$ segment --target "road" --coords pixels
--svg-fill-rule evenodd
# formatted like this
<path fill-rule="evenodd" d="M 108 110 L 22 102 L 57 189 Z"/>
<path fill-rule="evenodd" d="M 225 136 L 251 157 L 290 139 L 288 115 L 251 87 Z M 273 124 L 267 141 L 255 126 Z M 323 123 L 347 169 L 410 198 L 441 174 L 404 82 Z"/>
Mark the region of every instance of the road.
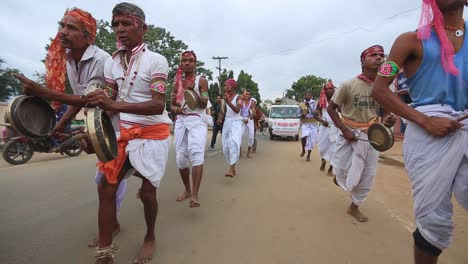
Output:
<path fill-rule="evenodd" d="M 192 264 L 221 263 L 225 264 L 254 263 L 284 264 L 301 263 L 412 263 L 412 250 L 413 244 L 411 233 L 414 229 L 412 209 L 411 189 L 405 172 L 399 163 L 386 159 L 380 163 L 375 185 L 362 209 L 371 221 L 367 223 L 359 223 L 345 213 L 350 201 L 347 194 L 332 184 L 331 178 L 319 171 L 319 158 L 317 150 L 313 150 L 312 163 L 299 158 L 299 141 L 270 141 L 265 137 L 259 135 L 259 149 L 254 159 L 242 158 L 238 165 L 238 176 L 233 179 L 223 177 L 227 166 L 220 151 L 208 152 L 200 196 L 201 208 L 190 210 L 188 202 L 176 203 L 175 198 L 183 189 L 175 164 L 174 150 L 172 149 L 165 177 L 158 192 L 159 212 L 157 223 L 157 254 L 151 263 Z M 26 165 L 10 166 L 0 162 L 0 263 L 16 264 L 23 263 L 93 263 L 94 250 L 87 248 L 86 244 L 97 231 L 97 195 L 94 180 L 96 158 L 92 155 L 83 155 L 73 158 L 66 158 L 51 154 L 37 156 Z M 119 215 L 122 230 L 115 240 L 121 249 L 116 254 L 116 263 L 130 263 L 142 240 L 145 230 L 142 204 L 135 197 L 140 180 L 133 178 L 129 183 L 122 210 Z M 451 247 L 442 254 L 439 263 L 468 263 L 468 225 L 468 214 L 455 205 L 455 237 Z"/>

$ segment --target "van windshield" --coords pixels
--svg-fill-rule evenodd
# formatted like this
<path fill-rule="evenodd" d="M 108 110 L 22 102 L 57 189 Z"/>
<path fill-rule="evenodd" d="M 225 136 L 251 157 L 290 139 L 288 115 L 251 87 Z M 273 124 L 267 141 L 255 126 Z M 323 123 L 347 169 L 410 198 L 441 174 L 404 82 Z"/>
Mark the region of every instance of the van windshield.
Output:
<path fill-rule="evenodd" d="M 298 107 L 288 106 L 282 106 L 278 107 L 272 107 L 270 111 L 270 118 L 297 118 L 299 117 L 297 111 L 298 113 Z"/>

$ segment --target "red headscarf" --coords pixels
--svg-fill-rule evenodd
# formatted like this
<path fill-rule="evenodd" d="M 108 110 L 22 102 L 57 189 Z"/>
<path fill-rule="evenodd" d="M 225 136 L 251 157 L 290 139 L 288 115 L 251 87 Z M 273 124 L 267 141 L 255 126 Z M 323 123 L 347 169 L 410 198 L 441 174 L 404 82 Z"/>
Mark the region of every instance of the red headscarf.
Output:
<path fill-rule="evenodd" d="M 46 77 L 45 79 L 47 87 L 48 87 L 62 93 L 65 92 L 66 68 L 65 48 L 62 47 L 60 39 L 60 30 L 51 43 L 48 51 L 45 63 L 46 69 Z M 96 21 L 91 14 L 83 10 L 76 8 L 74 8 L 69 11 L 67 10 L 63 16 L 71 16 L 77 18 L 83 25 L 85 29 L 91 36 L 91 43 L 95 43 L 94 42 L 96 35 Z"/>
<path fill-rule="evenodd" d="M 196 61 L 197 59 L 196 54 L 192 51 L 186 51 L 182 53 L 181 52 L 179 66 L 176 72 L 174 83 L 174 88 L 176 92 L 176 101 L 177 103 L 181 103 L 183 101 L 184 97 L 184 89 L 182 84 L 183 72 L 184 74 L 182 67 L 182 57 L 187 55 L 192 57 Z"/>
<path fill-rule="evenodd" d="M 335 87 L 332 82 L 331 80 L 325 84 L 322 89 L 320 95 L 319 101 L 318 103 L 319 107 L 323 109 L 324 108 L 327 106 L 327 101 L 326 90 L 329 89 L 335 89 Z"/>
<path fill-rule="evenodd" d="M 225 81 L 225 85 L 229 85 L 231 88 L 236 89 L 237 85 L 236 81 L 233 79 L 229 79 Z"/>
<path fill-rule="evenodd" d="M 440 50 L 441 54 L 441 59 L 442 65 L 445 71 L 449 73 L 454 75 L 458 75 L 459 71 L 454 64 L 453 60 L 454 54 L 454 48 L 452 44 L 448 38 L 445 32 L 444 25 L 444 19 L 443 15 L 438 6 L 436 0 L 423 0 L 422 12 L 419 24 L 417 35 L 418 39 L 423 40 L 430 38 L 432 24 L 434 27 L 434 29 L 437 34 L 441 44 Z"/>
<path fill-rule="evenodd" d="M 366 49 L 362 52 L 360 57 L 361 63 L 361 65 L 364 61 L 367 55 L 371 54 L 372 53 L 379 52 L 384 53 L 384 50 L 382 46 L 378 45 L 374 45 Z"/>

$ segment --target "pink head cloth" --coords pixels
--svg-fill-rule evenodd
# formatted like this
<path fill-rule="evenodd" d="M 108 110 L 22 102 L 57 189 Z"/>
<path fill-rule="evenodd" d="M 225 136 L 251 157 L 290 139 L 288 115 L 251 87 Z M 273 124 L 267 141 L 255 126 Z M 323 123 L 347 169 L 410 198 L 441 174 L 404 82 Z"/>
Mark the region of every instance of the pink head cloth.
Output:
<path fill-rule="evenodd" d="M 325 84 L 322 89 L 320 94 L 319 103 L 320 108 L 324 109 L 322 108 L 326 107 L 327 103 L 326 89 L 335 89 L 335 87 L 332 82 L 331 80 Z"/>
<path fill-rule="evenodd" d="M 229 85 L 231 88 L 235 89 L 237 86 L 237 84 L 235 80 L 233 79 L 229 79 L 225 81 L 225 85 Z"/>
<path fill-rule="evenodd" d="M 441 59 L 442 65 L 445 71 L 449 73 L 457 76 L 459 72 L 455 65 L 453 61 L 454 53 L 454 48 L 452 44 L 448 38 L 445 32 L 444 25 L 444 19 L 443 15 L 438 6 L 436 0 L 423 0 L 422 12 L 419 24 L 417 35 L 418 39 L 423 40 L 427 39 L 430 37 L 432 25 L 434 29 L 438 36 L 441 44 L 440 53 L 441 51 Z"/>
<path fill-rule="evenodd" d="M 176 72 L 174 83 L 174 88 L 176 92 L 176 102 L 180 104 L 183 101 L 184 97 L 184 89 L 182 84 L 183 72 L 184 74 L 182 67 L 182 57 L 187 55 L 193 57 L 196 62 L 196 58 L 197 60 L 196 54 L 192 51 L 186 51 L 182 53 L 181 52 L 179 66 Z"/>

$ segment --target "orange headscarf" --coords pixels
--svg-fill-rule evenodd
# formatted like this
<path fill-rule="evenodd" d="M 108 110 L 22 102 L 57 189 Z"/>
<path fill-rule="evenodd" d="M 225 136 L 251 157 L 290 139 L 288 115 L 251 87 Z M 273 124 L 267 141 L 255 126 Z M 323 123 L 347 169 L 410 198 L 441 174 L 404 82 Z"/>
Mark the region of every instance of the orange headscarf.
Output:
<path fill-rule="evenodd" d="M 45 62 L 46 70 L 46 77 L 45 79 L 47 87 L 48 87 L 62 93 L 65 92 L 66 70 L 66 60 L 65 56 L 66 50 L 62 47 L 60 39 L 60 30 L 51 43 L 49 48 Z M 91 35 L 91 40 L 93 44 L 94 42 L 97 28 L 96 21 L 91 14 L 83 10 L 76 8 L 74 8 L 65 12 L 64 16 L 72 16 L 76 18 L 82 22 L 87 32 Z"/>

